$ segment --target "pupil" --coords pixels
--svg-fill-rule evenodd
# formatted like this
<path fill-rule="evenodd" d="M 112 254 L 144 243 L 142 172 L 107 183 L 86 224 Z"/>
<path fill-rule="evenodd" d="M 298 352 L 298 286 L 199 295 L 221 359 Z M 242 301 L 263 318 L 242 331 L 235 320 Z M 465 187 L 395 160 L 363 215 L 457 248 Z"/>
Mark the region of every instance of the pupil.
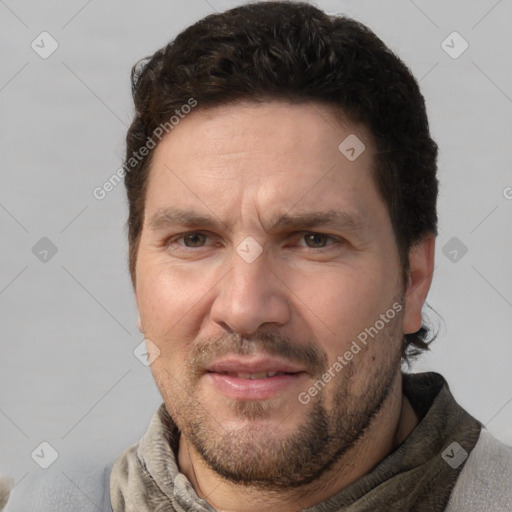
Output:
<path fill-rule="evenodd" d="M 324 245 L 322 244 L 323 240 L 324 240 L 322 235 L 316 234 L 311 234 L 313 235 L 309 235 L 309 241 L 314 245 Z"/>
<path fill-rule="evenodd" d="M 196 246 L 202 242 L 202 238 L 200 238 L 204 235 L 198 234 L 190 234 L 192 235 L 188 235 L 185 239 L 187 247 L 188 246 Z"/>

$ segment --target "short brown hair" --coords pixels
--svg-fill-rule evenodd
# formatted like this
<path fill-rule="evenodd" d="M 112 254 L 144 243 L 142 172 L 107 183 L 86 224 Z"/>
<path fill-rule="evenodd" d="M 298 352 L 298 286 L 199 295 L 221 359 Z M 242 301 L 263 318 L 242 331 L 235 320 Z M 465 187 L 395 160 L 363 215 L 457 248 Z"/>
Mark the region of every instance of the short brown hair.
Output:
<path fill-rule="evenodd" d="M 437 235 L 437 146 L 430 136 L 424 100 L 416 81 L 407 67 L 367 26 L 345 16 L 330 16 L 308 3 L 281 1 L 249 4 L 203 18 L 183 31 L 171 42 L 152 56 L 141 60 L 132 69 L 132 92 L 136 114 L 127 133 L 126 164 L 170 116 L 193 98 L 201 109 L 247 100 L 262 101 L 273 99 L 302 102 L 313 101 L 330 105 L 350 120 L 361 123 L 370 130 L 376 145 L 377 158 L 374 171 L 375 182 L 390 214 L 405 279 L 409 268 L 409 249 L 428 234 Z M 129 206 L 128 230 L 130 271 L 134 287 L 136 258 L 143 223 L 146 188 L 152 153 L 136 161 L 125 177 Z M 418 332 L 405 335 L 403 353 L 405 361 L 428 348 L 429 329 L 424 324 Z"/>

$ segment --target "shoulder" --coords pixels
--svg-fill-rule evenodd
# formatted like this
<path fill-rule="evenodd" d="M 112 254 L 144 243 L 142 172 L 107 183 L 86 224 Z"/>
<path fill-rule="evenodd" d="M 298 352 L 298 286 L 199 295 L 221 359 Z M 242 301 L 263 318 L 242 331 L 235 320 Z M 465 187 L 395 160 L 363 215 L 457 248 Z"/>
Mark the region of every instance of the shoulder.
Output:
<path fill-rule="evenodd" d="M 148 470 L 143 458 L 139 457 L 139 443 L 131 446 L 124 451 L 119 456 L 114 462 L 110 473 L 109 488 L 110 501 L 112 508 L 116 511 L 135 510 L 139 512 L 153 510 L 165 510 L 157 507 L 164 505 L 169 504 L 168 499 L 162 492 Z"/>
<path fill-rule="evenodd" d="M 145 479 L 147 471 L 144 465 L 138 456 L 138 452 L 139 444 L 137 443 L 124 450 L 117 458 L 112 465 L 110 477 L 110 486 L 111 498 L 114 506 L 118 494 L 122 494 L 128 488 L 140 485 L 140 481 Z"/>
<path fill-rule="evenodd" d="M 483 427 L 478 440 L 469 456 L 460 474 L 452 493 L 446 512 L 510 512 L 512 508 L 512 447 L 506 445 L 498 440 Z"/>

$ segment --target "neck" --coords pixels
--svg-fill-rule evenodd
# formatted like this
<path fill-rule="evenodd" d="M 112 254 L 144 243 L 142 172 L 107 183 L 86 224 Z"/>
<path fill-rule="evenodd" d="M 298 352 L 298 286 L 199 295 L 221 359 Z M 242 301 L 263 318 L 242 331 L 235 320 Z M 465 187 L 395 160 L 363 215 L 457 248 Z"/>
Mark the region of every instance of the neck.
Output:
<path fill-rule="evenodd" d="M 331 497 L 370 471 L 408 437 L 419 421 L 409 401 L 402 393 L 401 373 L 384 406 L 377 416 L 364 436 L 328 471 L 315 481 L 302 488 L 276 492 L 241 486 L 228 482 L 208 467 L 193 447 L 181 436 L 179 445 L 178 462 L 180 470 L 189 480 L 198 496 L 208 502 L 213 508 L 227 512 L 254 512 L 272 508 L 278 509 L 283 512 L 294 512 L 310 507 Z"/>

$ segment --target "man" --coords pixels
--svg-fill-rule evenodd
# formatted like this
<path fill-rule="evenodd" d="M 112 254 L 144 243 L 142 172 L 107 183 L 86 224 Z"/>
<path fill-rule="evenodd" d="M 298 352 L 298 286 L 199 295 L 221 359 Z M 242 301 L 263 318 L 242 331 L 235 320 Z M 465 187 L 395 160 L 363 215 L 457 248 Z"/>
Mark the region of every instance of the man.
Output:
<path fill-rule="evenodd" d="M 125 179 L 129 202 L 130 270 L 153 375 L 163 399 L 144 437 L 117 458 L 110 476 L 110 497 L 114 512 L 179 511 L 455 511 L 512 510 L 512 450 L 494 439 L 480 424 L 457 404 L 440 374 L 405 374 L 401 365 L 428 348 L 431 336 L 422 319 L 422 311 L 432 280 L 437 219 L 436 145 L 430 136 L 423 98 L 409 70 L 369 29 L 351 19 L 330 16 L 305 3 L 267 2 L 244 6 L 200 20 L 136 68 L 132 75 L 136 114 L 127 136 Z"/>

